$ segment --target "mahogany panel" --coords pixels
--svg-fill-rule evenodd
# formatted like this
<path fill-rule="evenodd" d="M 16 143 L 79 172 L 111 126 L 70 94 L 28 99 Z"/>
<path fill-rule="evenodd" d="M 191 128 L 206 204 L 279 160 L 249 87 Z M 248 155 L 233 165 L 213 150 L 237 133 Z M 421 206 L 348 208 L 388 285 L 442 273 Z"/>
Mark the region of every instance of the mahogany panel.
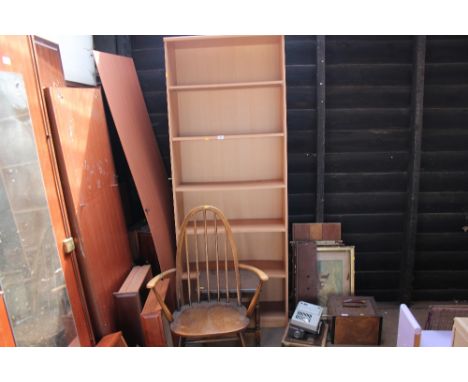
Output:
<path fill-rule="evenodd" d="M 140 316 L 141 324 L 143 331 L 145 343 L 145 346 L 150 347 L 157 347 L 172 346 L 172 339 L 168 323 L 165 324 L 161 306 L 158 302 L 154 293 L 149 293 L 146 301 Z M 161 282 L 156 286 L 158 294 L 164 299 L 166 296 L 169 285 L 169 278 Z"/>
<path fill-rule="evenodd" d="M 98 338 L 116 330 L 115 308 L 113 296 L 113 292 L 117 291 L 131 269 L 132 260 L 114 166 L 100 88 L 46 88 L 45 92 L 56 151 L 70 219 L 74 233 L 78 235 L 77 241 L 80 266 L 95 333 Z"/>
<path fill-rule="evenodd" d="M 100 340 L 96 346 L 99 347 L 126 347 L 128 346 L 124 337 L 121 331 L 113 333 L 112 333 L 105 336 Z"/>
<path fill-rule="evenodd" d="M 3 292 L 0 291 L 0 347 L 12 347 L 16 346 L 11 326 L 9 320 L 8 312 L 7 312 L 5 304 L 3 297 Z"/>
<path fill-rule="evenodd" d="M 94 343 L 94 337 L 91 328 L 88 324 L 89 320 L 86 306 L 83 300 L 81 286 L 77 271 L 74 254 L 65 254 L 62 248 L 62 242 L 69 234 L 69 228 L 62 198 L 60 181 L 56 168 L 56 161 L 53 146 L 50 140 L 50 130 L 43 95 L 39 81 L 50 82 L 53 77 L 52 73 L 45 76 L 46 68 L 57 75 L 55 82 L 59 82 L 63 76 L 58 69 L 58 62 L 60 62 L 58 50 L 48 51 L 45 46 L 35 52 L 34 38 L 26 36 L 10 36 L 2 35 L 0 39 L 0 71 L 21 73 L 25 85 L 34 135 L 40 163 L 43 180 L 46 191 L 48 206 L 61 263 L 80 342 L 81 346 L 89 346 Z M 47 66 L 41 58 L 45 56 L 56 56 L 55 60 L 49 57 Z M 38 67 L 44 68 L 40 71 L 44 77 L 39 76 Z"/>
<path fill-rule="evenodd" d="M 56 44 L 36 36 L 32 37 L 37 66 L 38 75 L 41 88 L 60 86 L 64 87 L 66 85 L 60 53 L 59 46 Z"/>
<path fill-rule="evenodd" d="M 174 266 L 175 251 L 174 224 L 168 179 L 157 143 L 154 135 L 133 61 L 131 58 L 94 51 L 95 59 L 98 70 L 122 146 L 138 191 L 139 196 L 152 234 L 161 271 L 169 269 Z"/>

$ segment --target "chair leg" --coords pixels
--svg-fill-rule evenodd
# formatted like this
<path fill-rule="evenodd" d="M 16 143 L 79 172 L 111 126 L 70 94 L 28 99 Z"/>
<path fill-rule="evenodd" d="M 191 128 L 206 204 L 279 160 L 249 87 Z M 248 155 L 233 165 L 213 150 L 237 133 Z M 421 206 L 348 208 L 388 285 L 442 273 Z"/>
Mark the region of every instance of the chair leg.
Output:
<path fill-rule="evenodd" d="M 246 347 L 246 345 L 244 335 L 241 331 L 240 333 L 239 331 L 238 336 L 240 340 L 241 344 L 242 347 Z"/>
<path fill-rule="evenodd" d="M 180 347 L 184 347 L 186 342 L 185 338 L 180 336 L 179 338 L 178 345 Z"/>
<path fill-rule="evenodd" d="M 259 303 L 257 303 L 257 307 L 256 305 L 254 316 L 255 316 L 255 340 L 256 346 L 260 346 L 261 342 L 260 320 L 260 314 Z"/>

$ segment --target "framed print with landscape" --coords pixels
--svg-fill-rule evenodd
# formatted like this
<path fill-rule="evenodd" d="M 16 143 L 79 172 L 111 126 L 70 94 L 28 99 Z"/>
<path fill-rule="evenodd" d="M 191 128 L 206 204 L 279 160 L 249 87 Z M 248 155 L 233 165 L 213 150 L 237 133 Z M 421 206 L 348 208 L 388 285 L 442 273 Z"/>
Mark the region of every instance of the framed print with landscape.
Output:
<path fill-rule="evenodd" d="M 317 265 L 319 276 L 319 281 L 318 304 L 326 307 L 329 295 L 354 295 L 354 256 L 355 258 L 354 246 L 317 247 Z"/>

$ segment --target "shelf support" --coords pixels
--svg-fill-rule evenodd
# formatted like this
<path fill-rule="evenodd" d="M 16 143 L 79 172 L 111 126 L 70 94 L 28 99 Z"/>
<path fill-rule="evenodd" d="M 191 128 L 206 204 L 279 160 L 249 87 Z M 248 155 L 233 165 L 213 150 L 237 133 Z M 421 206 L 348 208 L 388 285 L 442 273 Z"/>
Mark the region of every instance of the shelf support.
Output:
<path fill-rule="evenodd" d="M 316 100 L 317 136 L 316 159 L 317 157 L 316 180 L 316 222 L 323 222 L 324 218 L 324 188 L 325 166 L 325 119 L 326 115 L 325 94 L 325 36 L 317 36 L 316 53 L 316 59 L 317 63 L 316 68 Z"/>
<path fill-rule="evenodd" d="M 408 171 L 408 186 L 407 197 L 405 238 L 403 244 L 400 277 L 400 300 L 404 303 L 410 303 L 412 296 L 412 287 L 414 276 L 415 252 L 417 228 L 420 172 L 422 135 L 423 123 L 425 62 L 426 46 L 426 36 L 415 36 L 413 52 L 414 56 L 413 67 L 412 89 L 411 112 L 411 120 L 410 124 L 411 138 L 410 157 Z"/>

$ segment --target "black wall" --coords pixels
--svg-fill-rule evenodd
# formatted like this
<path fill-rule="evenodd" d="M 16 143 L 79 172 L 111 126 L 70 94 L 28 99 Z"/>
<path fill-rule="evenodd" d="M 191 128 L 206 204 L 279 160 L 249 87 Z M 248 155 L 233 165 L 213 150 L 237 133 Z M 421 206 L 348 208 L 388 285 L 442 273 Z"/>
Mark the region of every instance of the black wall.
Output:
<path fill-rule="evenodd" d="M 415 38 L 411 36 L 325 36 L 325 132 L 324 221 L 341 222 L 345 244 L 356 246 L 356 293 L 375 296 L 378 300 L 398 300 L 401 296 L 402 257 L 408 256 L 406 223 L 410 217 L 407 205 L 409 198 L 416 197 L 418 202 L 415 253 L 414 277 L 412 299 L 433 300 L 468 299 L 468 235 L 462 229 L 468 222 L 468 36 L 428 36 L 425 44 L 424 83 L 424 104 L 419 193 L 409 194 L 408 168 L 416 150 L 411 146 L 414 108 L 412 97 L 415 90 L 413 83 Z M 316 54 L 317 36 L 286 36 L 286 51 L 288 130 L 289 222 L 315 222 L 317 175 L 317 111 L 316 83 L 317 65 Z M 96 48 L 133 56 L 148 109 L 168 174 L 170 167 L 163 45 L 162 36 L 101 36 L 99 41 L 95 40 Z M 123 181 L 128 183 L 128 172 L 124 172 Z"/>

